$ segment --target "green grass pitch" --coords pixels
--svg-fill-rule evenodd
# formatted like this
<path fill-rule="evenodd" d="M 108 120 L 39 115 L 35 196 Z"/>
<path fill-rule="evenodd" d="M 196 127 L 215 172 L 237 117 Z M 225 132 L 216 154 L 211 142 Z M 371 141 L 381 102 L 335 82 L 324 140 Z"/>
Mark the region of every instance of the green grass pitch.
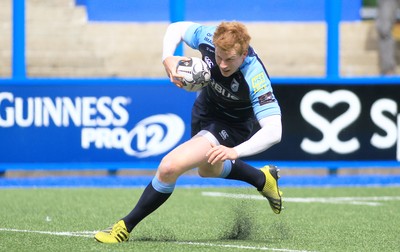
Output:
<path fill-rule="evenodd" d="M 279 215 L 275 215 L 271 210 L 266 200 L 261 198 L 253 188 L 191 188 L 177 187 L 173 195 L 164 205 L 138 225 L 133 231 L 129 242 L 114 245 L 97 243 L 93 238 L 94 231 L 105 228 L 127 214 L 135 204 L 143 189 L 131 188 L 69 188 L 47 189 L 0 189 L 0 251 L 173 251 L 358 251 L 400 251 L 400 187 L 310 188 L 283 188 L 285 201 L 285 210 Z"/>

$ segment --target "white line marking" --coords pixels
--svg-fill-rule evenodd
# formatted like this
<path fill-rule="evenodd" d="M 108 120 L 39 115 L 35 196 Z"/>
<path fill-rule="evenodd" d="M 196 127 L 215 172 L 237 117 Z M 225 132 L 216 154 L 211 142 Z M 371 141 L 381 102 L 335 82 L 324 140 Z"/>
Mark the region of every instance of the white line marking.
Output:
<path fill-rule="evenodd" d="M 0 231 L 13 232 L 31 233 L 44 234 L 60 236 L 65 236 L 84 237 L 89 237 L 93 238 L 93 237 L 96 232 L 97 231 L 87 231 L 69 232 L 62 232 L 44 231 L 25 230 L 14 229 L 0 228 Z"/>
<path fill-rule="evenodd" d="M 232 248 L 241 249 L 256 250 L 275 251 L 294 252 L 310 252 L 305 250 L 301 250 L 281 249 L 264 247 L 246 246 L 240 245 L 220 244 L 209 243 L 195 242 L 175 242 L 179 244 L 190 245 L 195 245 L 206 246 L 215 247 Z"/>
<path fill-rule="evenodd" d="M 284 202 L 308 203 L 318 203 L 341 204 L 360 205 L 375 206 L 379 206 L 384 204 L 374 201 L 393 201 L 400 200 L 400 196 L 383 196 L 381 197 L 308 197 L 310 198 L 292 197 L 284 198 Z M 238 194 L 227 193 L 217 192 L 202 192 L 203 196 L 232 198 L 241 199 L 266 200 L 262 196 L 258 195 Z"/>
<path fill-rule="evenodd" d="M 311 252 L 304 250 L 299 250 L 283 249 L 263 247 L 249 246 L 240 245 L 224 244 L 207 243 L 199 242 L 181 242 L 177 241 L 176 244 L 189 245 L 205 246 L 212 247 L 217 247 L 230 248 L 239 249 L 258 250 L 271 251 L 294 252 Z M 9 232 L 31 233 L 51 235 L 62 236 L 83 237 L 92 238 L 97 231 L 81 231 L 71 232 L 67 231 L 63 232 L 43 231 L 27 230 L 0 228 L 0 231 Z"/>

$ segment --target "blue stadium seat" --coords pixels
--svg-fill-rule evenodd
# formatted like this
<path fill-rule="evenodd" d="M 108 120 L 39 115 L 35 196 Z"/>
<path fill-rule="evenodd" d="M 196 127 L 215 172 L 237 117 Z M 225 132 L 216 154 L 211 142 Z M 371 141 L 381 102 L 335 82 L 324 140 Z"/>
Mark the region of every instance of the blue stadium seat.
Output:
<path fill-rule="evenodd" d="M 185 0 L 185 16 L 187 20 L 198 21 L 234 20 L 243 21 L 291 21 L 308 22 L 321 21 L 325 20 L 325 0 L 272 0 L 268 1 L 262 0 L 256 0 L 250 1 L 248 5 L 243 6 L 243 1 L 235 0 L 204 0 L 200 1 L 190 0 Z M 132 22 L 152 22 L 169 21 L 169 4 L 173 1 L 161 0 L 149 0 L 145 1 L 139 0 L 76 0 L 76 5 L 86 5 L 90 21 L 109 21 Z M 342 0 L 342 20 L 347 21 L 359 21 L 361 18 L 361 12 L 362 0 L 351 0 L 353 1 Z"/>

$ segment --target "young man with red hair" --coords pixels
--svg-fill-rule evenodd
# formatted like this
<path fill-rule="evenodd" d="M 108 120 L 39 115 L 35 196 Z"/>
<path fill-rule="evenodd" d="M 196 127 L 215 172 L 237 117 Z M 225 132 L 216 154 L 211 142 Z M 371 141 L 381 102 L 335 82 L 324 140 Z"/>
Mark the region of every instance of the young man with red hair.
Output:
<path fill-rule="evenodd" d="M 257 154 L 266 150 L 280 141 L 282 132 L 280 107 L 274 95 L 267 71 L 255 52 L 249 45 L 250 41 L 250 36 L 245 26 L 238 22 L 223 22 L 217 26 L 205 26 L 191 22 L 177 22 L 169 25 L 164 38 L 163 49 L 163 63 L 170 80 L 178 87 L 182 87 L 181 77 L 176 72 L 177 63 L 181 60 L 188 60 L 188 57 L 172 56 L 178 44 L 183 41 L 192 48 L 200 51 L 202 58 L 208 65 L 211 71 L 211 82 L 200 92 L 192 109 L 192 138 L 175 148 L 163 158 L 153 179 L 145 189 L 137 204 L 130 213 L 108 229 L 97 233 L 94 238 L 101 243 L 116 243 L 128 240 L 131 232 L 138 223 L 164 203 L 170 196 L 175 188 L 175 184 L 179 176 L 197 166 L 200 177 L 216 177 L 243 181 L 255 187 L 268 201 L 274 213 L 279 214 L 282 209 L 281 193 L 278 187 L 278 170 L 273 164 L 257 169 L 240 160 L 240 158 Z M 259 129 L 252 135 L 255 122 Z"/>

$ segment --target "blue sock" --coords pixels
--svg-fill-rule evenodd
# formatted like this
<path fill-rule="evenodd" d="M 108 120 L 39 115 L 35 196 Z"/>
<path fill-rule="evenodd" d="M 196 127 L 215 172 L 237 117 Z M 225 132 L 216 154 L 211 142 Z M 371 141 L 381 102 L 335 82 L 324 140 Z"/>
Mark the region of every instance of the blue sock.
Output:
<path fill-rule="evenodd" d="M 223 164 L 223 168 L 221 174 L 218 176 L 221 178 L 225 178 L 231 173 L 232 167 L 232 161 L 228 160 L 225 160 Z"/>
<path fill-rule="evenodd" d="M 265 177 L 264 173 L 260 170 L 255 168 L 244 162 L 238 159 L 233 162 L 232 160 L 230 172 L 226 175 L 225 179 L 240 180 L 252 185 L 257 188 L 257 190 L 261 191 L 265 183 Z"/>
<path fill-rule="evenodd" d="M 145 189 L 142 195 L 134 208 L 129 214 L 121 219 L 124 220 L 127 229 L 130 233 L 134 227 L 143 219 L 154 211 L 159 207 L 169 198 L 173 191 L 175 186 L 175 183 L 170 184 L 161 182 L 155 176 L 152 181 L 148 185 Z"/>
<path fill-rule="evenodd" d="M 175 187 L 175 183 L 165 183 L 158 180 L 156 176 L 155 176 L 152 181 L 152 185 L 155 190 L 161 193 L 172 193 Z"/>

